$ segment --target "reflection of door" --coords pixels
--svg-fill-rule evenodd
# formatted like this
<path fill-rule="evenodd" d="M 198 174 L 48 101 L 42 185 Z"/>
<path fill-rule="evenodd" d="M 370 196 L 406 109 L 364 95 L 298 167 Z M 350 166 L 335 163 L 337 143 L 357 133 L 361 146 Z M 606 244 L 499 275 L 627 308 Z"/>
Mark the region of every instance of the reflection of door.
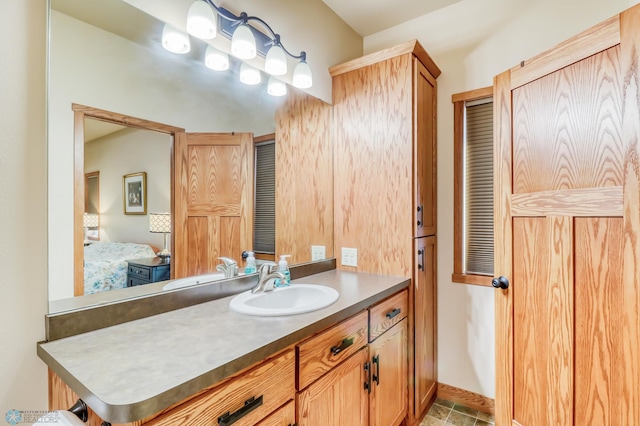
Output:
<path fill-rule="evenodd" d="M 205 133 L 176 134 L 175 159 L 175 189 L 174 250 L 172 266 L 176 278 L 206 273 L 215 271 L 219 256 L 229 256 L 239 262 L 242 251 L 251 249 L 253 237 L 253 178 L 254 162 L 252 133 L 223 134 Z"/>
<path fill-rule="evenodd" d="M 640 114 L 639 107 L 640 5 L 551 51 L 495 78 L 496 154 L 495 158 L 496 272 L 510 279 L 509 289 L 499 290 L 496 296 L 496 336 L 497 366 L 496 425 L 640 425 L 640 252 L 640 159 Z"/>

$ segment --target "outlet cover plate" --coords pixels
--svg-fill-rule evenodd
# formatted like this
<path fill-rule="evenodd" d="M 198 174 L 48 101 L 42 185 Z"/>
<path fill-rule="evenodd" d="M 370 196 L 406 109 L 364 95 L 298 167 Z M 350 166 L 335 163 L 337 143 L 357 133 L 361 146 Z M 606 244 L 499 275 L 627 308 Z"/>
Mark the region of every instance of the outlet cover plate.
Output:
<path fill-rule="evenodd" d="M 344 267 L 345 266 L 357 267 L 357 248 L 349 248 L 343 247 L 342 250 L 341 263 Z"/>
<path fill-rule="evenodd" d="M 314 261 L 318 260 L 322 260 L 326 258 L 326 247 L 324 246 L 318 246 L 312 245 L 311 248 L 311 260 Z"/>

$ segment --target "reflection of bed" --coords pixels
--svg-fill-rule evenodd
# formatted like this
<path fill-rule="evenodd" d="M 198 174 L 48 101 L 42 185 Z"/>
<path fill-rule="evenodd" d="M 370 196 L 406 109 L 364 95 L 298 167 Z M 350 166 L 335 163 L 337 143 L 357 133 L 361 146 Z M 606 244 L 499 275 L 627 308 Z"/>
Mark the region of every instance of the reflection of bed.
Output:
<path fill-rule="evenodd" d="M 154 257 L 155 253 L 151 246 L 144 244 L 113 242 L 97 242 L 84 247 L 84 294 L 91 294 L 104 291 L 126 287 L 127 265 L 126 259 L 136 259 Z"/>

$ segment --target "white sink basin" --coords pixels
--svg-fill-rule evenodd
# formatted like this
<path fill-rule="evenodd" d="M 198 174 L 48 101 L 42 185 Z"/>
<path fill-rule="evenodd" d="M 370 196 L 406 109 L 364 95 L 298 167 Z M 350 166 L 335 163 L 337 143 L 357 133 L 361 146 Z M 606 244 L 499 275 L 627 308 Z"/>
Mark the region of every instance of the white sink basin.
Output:
<path fill-rule="evenodd" d="M 310 312 L 327 307 L 335 302 L 339 296 L 338 292 L 333 288 L 321 285 L 309 284 L 292 284 L 287 287 L 276 288 L 271 291 L 253 294 L 249 291 L 241 293 L 234 297 L 230 303 L 230 309 L 237 312 L 249 315 L 264 316 L 281 316 L 298 314 Z"/>
<path fill-rule="evenodd" d="M 211 273 L 213 274 L 208 274 L 188 277 L 179 279 L 173 280 L 163 286 L 163 290 L 168 290 L 180 288 L 213 281 L 216 281 L 224 278 L 224 273 Z"/>

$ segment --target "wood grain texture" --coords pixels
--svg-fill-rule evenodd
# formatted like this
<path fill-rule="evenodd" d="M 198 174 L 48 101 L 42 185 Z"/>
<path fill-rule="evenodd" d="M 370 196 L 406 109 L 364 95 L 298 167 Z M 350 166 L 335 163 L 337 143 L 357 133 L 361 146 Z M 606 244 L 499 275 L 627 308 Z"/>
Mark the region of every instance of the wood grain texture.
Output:
<path fill-rule="evenodd" d="M 407 317 L 408 311 L 408 291 L 405 290 L 377 304 L 369 309 L 369 342 L 373 341 L 403 319 Z M 395 315 L 390 318 L 387 316 L 388 314 Z"/>
<path fill-rule="evenodd" d="M 302 342 L 297 345 L 298 362 L 297 389 L 302 390 L 323 375 L 363 347 L 367 345 L 368 313 L 364 311 L 321 333 Z M 344 339 L 352 339 L 352 343 L 342 351 L 334 355 L 332 351 L 332 347 L 340 347 Z"/>
<path fill-rule="evenodd" d="M 339 425 L 344 426 L 360 426 L 368 424 L 369 396 L 363 385 L 368 378 L 363 367 L 368 360 L 368 351 L 365 347 L 353 355 L 296 396 L 297 406 L 297 422 L 299 426 Z"/>
<path fill-rule="evenodd" d="M 511 126 L 512 113 L 510 72 L 506 71 L 494 78 L 494 214 L 494 269 L 496 277 L 502 275 L 513 280 L 512 258 L 513 254 L 511 207 L 512 183 L 511 179 L 512 165 Z M 512 391 L 513 369 L 513 288 L 495 292 L 496 344 L 496 423 L 500 425 L 508 425 L 513 418 L 513 398 Z"/>
<path fill-rule="evenodd" d="M 84 121 L 85 117 L 84 113 L 78 111 L 74 111 L 74 219 L 74 228 L 73 240 L 74 254 L 74 297 L 84 295 L 84 234 L 83 217 L 85 200 L 84 157 Z"/>
<path fill-rule="evenodd" d="M 449 401 L 461 404 L 470 408 L 478 410 L 485 413 L 494 414 L 495 412 L 495 403 L 494 399 L 484 396 L 480 394 L 456 387 L 442 383 L 438 383 L 437 388 L 437 397 Z"/>
<path fill-rule="evenodd" d="M 553 48 L 536 56 L 524 62 L 524 66 L 517 66 L 512 69 L 512 88 L 516 88 L 579 61 L 587 57 L 598 53 L 620 43 L 620 21 L 618 15 L 607 20 L 569 39 Z"/>
<path fill-rule="evenodd" d="M 576 282 L 575 343 L 577 355 L 575 361 L 575 402 L 576 406 L 575 419 L 576 424 L 588 424 L 609 425 L 624 424 L 621 410 L 625 397 L 622 385 L 624 381 L 626 362 L 623 349 L 624 310 L 619 307 L 624 306 L 623 247 L 624 231 L 622 218 L 585 218 L 576 220 L 575 227 L 576 249 L 575 274 Z"/>
<path fill-rule="evenodd" d="M 514 262 L 513 282 L 514 294 L 514 385 L 514 419 L 525 425 L 540 423 L 558 425 L 573 425 L 574 404 L 573 397 L 574 387 L 573 376 L 574 334 L 573 253 L 573 234 L 572 219 L 568 217 L 550 217 L 546 218 L 514 218 L 514 238 L 513 242 Z"/>
<path fill-rule="evenodd" d="M 483 87 L 485 88 L 476 89 L 464 92 L 457 93 L 452 95 L 452 103 L 467 102 L 482 99 L 489 98 L 493 96 L 493 86 Z"/>
<path fill-rule="evenodd" d="M 511 216 L 540 216 L 557 215 L 577 217 L 610 216 L 623 216 L 623 186 L 607 186 L 609 187 L 586 188 L 567 190 L 543 191 L 528 193 L 513 194 L 511 201 Z"/>
<path fill-rule="evenodd" d="M 119 124 L 124 126 L 170 134 L 181 132 L 184 132 L 184 129 L 179 127 L 169 125 L 135 117 L 78 104 L 72 104 L 72 111 L 84 114 L 84 116 L 97 120 Z"/>
<path fill-rule="evenodd" d="M 340 269 L 356 269 L 341 266 L 340 247 L 353 247 L 358 249 L 358 271 L 406 276 L 410 276 L 412 269 L 412 242 L 414 215 L 412 198 L 413 190 L 412 167 L 413 159 L 412 88 L 412 54 L 406 54 L 335 76 L 333 82 L 335 133 L 335 235 L 336 256 Z"/>
<path fill-rule="evenodd" d="M 513 193 L 524 193 L 541 191 L 618 186 L 622 186 L 622 165 L 623 157 L 621 140 L 622 130 L 620 64 L 619 47 L 614 47 L 530 83 L 513 91 Z"/>
<path fill-rule="evenodd" d="M 637 5 L 621 13 L 621 65 L 624 84 L 622 97 L 624 101 L 623 108 L 623 137 L 625 153 L 623 171 L 624 203 L 624 253 L 623 286 L 624 302 L 622 306 L 624 323 L 620 338 L 623 345 L 624 374 L 621 385 L 622 396 L 618 400 L 621 424 L 640 425 L 640 381 L 636 378 L 640 377 L 640 196 L 640 35 L 638 31 L 640 27 L 640 6 Z"/>
<path fill-rule="evenodd" d="M 332 124 L 332 106 L 300 91 L 292 90 L 284 103 L 276 111 L 276 255 L 290 254 L 289 263 L 294 264 L 311 261 L 311 245 L 325 246 L 326 258 L 334 257 L 333 178 L 333 144 L 331 132 Z"/>
<path fill-rule="evenodd" d="M 205 424 L 217 424 L 219 417 L 227 412 L 234 412 L 243 407 L 245 402 L 253 397 L 263 396 L 263 404 L 237 421 L 234 425 L 253 425 L 294 397 L 295 391 L 294 383 L 295 371 L 295 352 L 291 350 L 286 352 L 281 356 L 263 363 L 242 375 L 208 392 L 188 401 L 167 413 L 146 423 L 152 426 L 172 426 L 176 425 L 187 426 L 199 426 Z"/>
<path fill-rule="evenodd" d="M 296 409 L 295 408 L 295 402 L 292 400 L 276 411 L 263 420 L 256 424 L 256 426 L 292 426 L 295 422 Z"/>
<path fill-rule="evenodd" d="M 451 277 L 452 282 L 456 283 L 465 284 L 470 284 L 482 286 L 492 286 L 491 282 L 493 278 L 492 276 L 477 275 L 469 274 L 459 274 L 453 273 Z"/>
<path fill-rule="evenodd" d="M 370 398 L 370 410 L 369 419 L 371 425 L 379 425 L 398 426 L 406 418 L 408 406 L 408 397 L 407 340 L 408 332 L 406 318 L 391 328 L 372 344 L 369 349 L 369 357 L 372 363 L 372 374 L 376 376 L 378 380 L 373 380 Z"/>

